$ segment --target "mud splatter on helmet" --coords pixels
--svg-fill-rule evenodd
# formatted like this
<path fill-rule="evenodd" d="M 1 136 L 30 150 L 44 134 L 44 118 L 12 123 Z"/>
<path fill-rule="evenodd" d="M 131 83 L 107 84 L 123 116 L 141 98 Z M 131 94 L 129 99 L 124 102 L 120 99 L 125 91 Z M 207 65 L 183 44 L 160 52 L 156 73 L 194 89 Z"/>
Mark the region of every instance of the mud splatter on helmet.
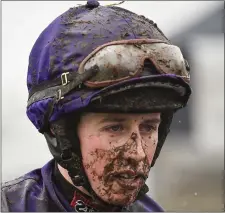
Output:
<path fill-rule="evenodd" d="M 152 166 L 159 154 L 169 130 L 174 112 L 186 105 L 191 93 L 189 82 L 189 68 L 178 47 L 171 44 L 154 22 L 146 18 L 119 7 L 111 6 L 100 6 L 97 1 L 88 1 L 88 4 L 70 9 L 55 19 L 41 34 L 35 43 L 30 54 L 27 81 L 29 96 L 27 108 L 27 115 L 37 129 L 45 135 L 50 150 L 53 156 L 60 165 L 69 171 L 73 184 L 83 186 L 96 197 L 85 174 L 82 164 L 79 142 L 74 128 L 79 120 L 79 114 L 85 111 L 108 112 L 151 112 L 158 111 L 162 112 L 162 121 L 159 128 L 159 140 Z M 50 126 L 54 132 L 54 137 L 50 131 Z M 144 187 L 140 193 L 146 193 Z"/>

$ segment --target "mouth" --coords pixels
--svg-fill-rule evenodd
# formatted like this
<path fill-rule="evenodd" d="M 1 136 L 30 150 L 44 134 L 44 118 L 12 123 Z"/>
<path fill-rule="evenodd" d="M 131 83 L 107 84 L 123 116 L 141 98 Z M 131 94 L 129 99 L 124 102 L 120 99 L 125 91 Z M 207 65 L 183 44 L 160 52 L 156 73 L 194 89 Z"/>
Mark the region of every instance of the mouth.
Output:
<path fill-rule="evenodd" d="M 143 184 L 147 178 L 145 174 L 144 176 L 144 173 L 138 173 L 131 170 L 129 170 L 125 171 L 112 173 L 108 175 L 107 181 L 115 181 L 123 188 L 130 189 L 134 189 L 142 185 L 144 185 Z"/>

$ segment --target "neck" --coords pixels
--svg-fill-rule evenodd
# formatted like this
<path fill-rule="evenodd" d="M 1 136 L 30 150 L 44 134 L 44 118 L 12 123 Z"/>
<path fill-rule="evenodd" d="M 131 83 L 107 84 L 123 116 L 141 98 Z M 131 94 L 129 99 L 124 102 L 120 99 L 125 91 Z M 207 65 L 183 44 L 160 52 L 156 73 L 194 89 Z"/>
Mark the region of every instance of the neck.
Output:
<path fill-rule="evenodd" d="M 59 170 L 63 177 L 71 184 L 85 194 L 89 196 L 91 196 L 89 192 L 83 187 L 81 186 L 77 186 L 73 184 L 72 180 L 69 175 L 67 170 L 62 167 L 58 164 L 57 165 Z"/>
<path fill-rule="evenodd" d="M 58 164 L 57 165 L 58 169 L 60 173 L 67 182 L 68 182 L 80 191 L 86 195 L 91 198 L 92 197 L 88 191 L 83 187 L 74 185 L 71 178 L 70 177 L 67 170 L 62 167 Z M 111 211 L 120 211 L 121 209 L 121 207 L 116 206 L 108 204 L 105 203 L 100 200 L 96 201 L 98 202 L 94 201 L 94 204 L 98 206 L 98 208 L 104 211 L 108 211 L 107 212 L 110 210 Z"/>

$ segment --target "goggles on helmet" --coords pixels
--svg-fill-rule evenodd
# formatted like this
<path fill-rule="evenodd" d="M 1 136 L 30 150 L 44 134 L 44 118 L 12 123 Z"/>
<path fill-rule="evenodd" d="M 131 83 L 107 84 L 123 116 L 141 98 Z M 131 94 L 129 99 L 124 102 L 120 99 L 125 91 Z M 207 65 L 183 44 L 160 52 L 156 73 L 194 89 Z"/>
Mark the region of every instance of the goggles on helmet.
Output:
<path fill-rule="evenodd" d="M 148 76 L 152 73 L 143 73 L 144 64 L 145 60 L 150 60 L 153 64 L 158 72 L 157 74 L 173 74 L 180 77 L 188 83 L 190 79 L 189 74 L 189 68 L 187 63 L 178 47 L 158 40 L 145 39 L 147 40 L 139 39 L 134 40 L 112 42 L 99 47 L 84 59 L 79 68 L 78 73 L 82 73 L 86 72 L 91 69 L 97 68 L 98 70 L 97 74 L 84 83 L 87 87 L 93 88 L 97 88 L 104 87 L 126 80 L 136 77 Z"/>

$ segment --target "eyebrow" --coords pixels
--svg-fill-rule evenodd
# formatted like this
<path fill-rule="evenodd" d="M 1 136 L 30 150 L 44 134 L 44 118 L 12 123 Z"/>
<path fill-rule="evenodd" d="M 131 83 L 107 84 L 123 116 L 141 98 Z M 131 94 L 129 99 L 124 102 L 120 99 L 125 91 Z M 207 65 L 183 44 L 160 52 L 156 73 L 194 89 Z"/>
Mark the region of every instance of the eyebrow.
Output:
<path fill-rule="evenodd" d="M 161 123 L 161 119 L 159 118 L 151 118 L 149 119 L 145 119 L 144 118 L 143 123 Z"/>
<path fill-rule="evenodd" d="M 99 121 L 99 125 L 100 124 L 108 122 L 122 122 L 126 120 L 125 118 L 120 118 L 106 117 L 107 118 L 103 118 L 103 119 Z"/>

